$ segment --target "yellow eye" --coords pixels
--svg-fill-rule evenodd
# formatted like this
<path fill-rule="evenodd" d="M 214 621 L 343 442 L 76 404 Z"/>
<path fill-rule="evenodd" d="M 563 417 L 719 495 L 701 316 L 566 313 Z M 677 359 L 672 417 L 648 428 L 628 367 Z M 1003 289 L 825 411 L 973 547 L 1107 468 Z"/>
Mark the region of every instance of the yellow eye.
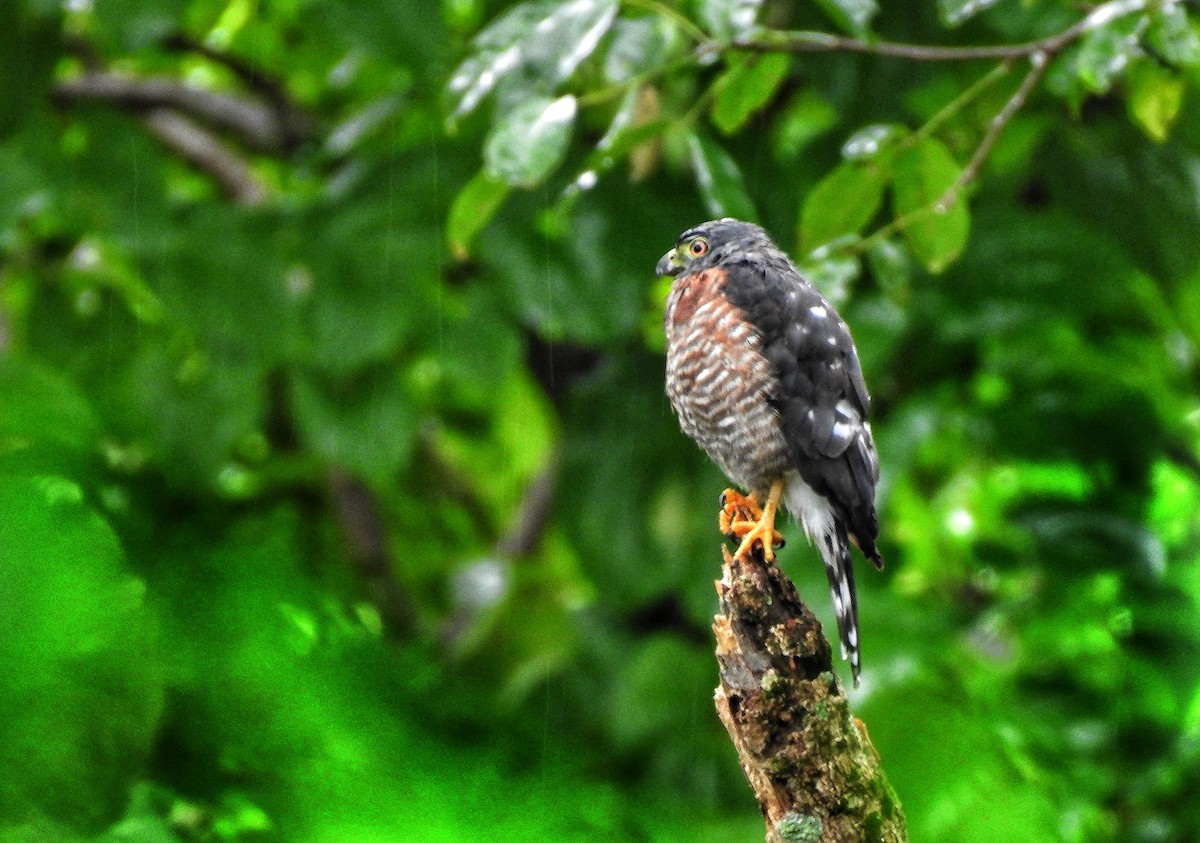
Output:
<path fill-rule="evenodd" d="M 703 238 L 696 238 L 689 243 L 688 247 L 688 251 L 691 256 L 695 258 L 703 257 L 709 250 L 709 242 Z"/>

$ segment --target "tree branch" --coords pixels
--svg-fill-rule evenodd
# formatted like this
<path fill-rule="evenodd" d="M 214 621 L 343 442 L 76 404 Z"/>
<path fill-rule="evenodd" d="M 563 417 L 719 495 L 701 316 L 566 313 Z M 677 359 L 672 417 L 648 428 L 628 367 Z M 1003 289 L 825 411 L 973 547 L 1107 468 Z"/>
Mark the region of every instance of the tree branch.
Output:
<path fill-rule="evenodd" d="M 802 602 L 795 587 L 774 562 L 764 562 L 761 550 L 735 559 L 724 549 L 723 579 L 716 584 L 722 613 L 713 622 L 720 679 L 714 701 L 766 821 L 768 843 L 797 841 L 899 843 L 908 840 L 903 811 L 882 770 L 880 760 L 861 721 L 851 715 L 841 684 L 833 671 L 831 648 L 816 618 Z M 736 493 L 726 491 L 724 515 L 754 520 L 756 507 Z"/>
<path fill-rule="evenodd" d="M 311 125 L 304 129 L 278 109 L 253 99 L 201 88 L 172 79 L 159 77 L 141 78 L 103 70 L 91 70 L 78 77 L 60 81 L 54 86 L 53 96 L 59 103 L 98 102 L 134 109 L 172 108 L 216 130 L 229 133 L 254 151 L 273 153 L 287 150 L 295 144 L 298 131 L 303 137 L 311 133 Z"/>
<path fill-rule="evenodd" d="M 242 157 L 227 147 L 215 136 L 187 117 L 171 109 L 158 107 L 144 114 L 141 119 L 150 131 L 162 144 L 216 181 L 227 198 L 236 203 L 246 206 L 261 205 L 267 197 L 267 189 Z"/>
<path fill-rule="evenodd" d="M 1016 114 L 1023 106 L 1044 75 L 1049 65 L 1049 57 L 1043 53 L 1035 53 L 1030 57 L 1031 67 L 1014 93 L 997 114 L 992 118 L 984 135 L 967 165 L 952 184 L 935 203 L 935 209 L 943 211 L 949 208 L 958 198 L 963 190 L 977 178 L 988 158 L 998 138 Z"/>
<path fill-rule="evenodd" d="M 844 52 L 903 58 L 911 60 L 940 62 L 1017 59 L 1026 58 L 1039 54 L 1052 57 L 1085 34 L 1118 18 L 1146 10 L 1152 0 L 1113 0 L 1094 9 L 1084 18 L 1056 34 L 1037 40 L 1018 44 L 951 47 L 858 39 L 813 31 L 788 31 L 768 30 L 757 34 L 752 38 L 734 41 L 732 46 L 737 49 L 760 52 L 822 53 Z M 1175 5 L 1183 0 L 1164 0 L 1163 6 Z"/>
<path fill-rule="evenodd" d="M 385 631 L 393 637 L 402 638 L 410 636 L 416 627 L 415 609 L 396 578 L 383 519 L 373 493 L 364 483 L 343 470 L 335 468 L 328 474 L 327 485 L 336 520 L 344 534 L 350 559 L 360 578 L 372 592 L 373 602 L 379 612 Z"/>

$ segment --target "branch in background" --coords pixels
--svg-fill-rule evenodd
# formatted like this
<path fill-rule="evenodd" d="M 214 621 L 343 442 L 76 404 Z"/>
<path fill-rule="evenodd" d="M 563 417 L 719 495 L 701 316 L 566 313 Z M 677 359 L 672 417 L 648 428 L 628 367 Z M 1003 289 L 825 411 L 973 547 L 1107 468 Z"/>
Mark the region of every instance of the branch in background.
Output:
<path fill-rule="evenodd" d="M 829 843 L 858 843 L 865 840 L 899 843 L 908 840 L 902 808 L 886 779 L 880 761 L 862 722 L 852 717 L 842 687 L 833 670 L 831 649 L 818 620 L 801 600 L 794 585 L 774 562 L 765 562 L 761 549 L 734 559 L 723 548 L 723 578 L 716 584 L 722 612 L 713 623 L 720 680 L 714 696 L 718 715 L 729 734 L 766 822 L 768 843 L 802 840 Z M 757 520 L 757 515 L 742 496 L 727 491 L 725 513 L 739 520 Z"/>
<path fill-rule="evenodd" d="M 407 637 L 415 630 L 415 612 L 408 597 L 400 587 L 395 577 L 392 556 L 388 547 L 386 530 L 373 493 L 363 482 L 340 469 L 334 469 L 328 474 L 327 484 L 336 520 L 341 527 L 346 540 L 350 558 L 360 578 L 372 592 L 373 603 L 378 609 L 385 631 L 392 637 Z"/>
<path fill-rule="evenodd" d="M 545 465 L 532 479 L 525 491 L 513 522 L 497 542 L 495 548 L 496 555 L 507 558 L 521 558 L 533 554 L 539 547 L 547 526 L 553 503 L 558 473 L 558 455 L 554 452 Z"/>
<path fill-rule="evenodd" d="M 60 103 L 98 102 L 136 110 L 160 108 L 169 108 L 182 113 L 216 131 L 227 133 L 255 151 L 272 153 L 285 151 L 294 146 L 298 138 L 311 134 L 311 125 L 299 135 L 301 129 L 288 115 L 298 113 L 293 110 L 282 116 L 275 107 L 253 99 L 196 87 L 171 78 L 139 78 L 109 71 L 91 70 L 78 77 L 57 82 L 52 95 Z"/>
<path fill-rule="evenodd" d="M 261 96 L 275 111 L 277 120 L 284 133 L 284 148 L 291 149 L 315 135 L 315 122 L 310 114 L 293 105 L 284 86 L 277 78 L 266 73 L 237 55 L 217 50 L 184 34 L 180 33 L 166 39 L 164 44 L 167 48 L 194 53 L 225 67 L 233 73 L 249 88 Z"/>
<path fill-rule="evenodd" d="M 167 148 L 210 176 L 217 182 L 225 196 L 233 202 L 246 206 L 261 205 L 267 197 L 267 188 L 255 175 L 246 161 L 204 128 L 185 116 L 167 108 L 152 109 L 141 118 L 151 133 Z"/>
<path fill-rule="evenodd" d="M 243 83 L 273 103 L 288 105 L 286 91 L 278 80 L 236 55 L 217 50 L 202 42 L 194 39 L 185 33 L 177 33 L 165 39 L 162 45 L 168 49 L 194 53 L 225 67 L 235 74 Z"/>

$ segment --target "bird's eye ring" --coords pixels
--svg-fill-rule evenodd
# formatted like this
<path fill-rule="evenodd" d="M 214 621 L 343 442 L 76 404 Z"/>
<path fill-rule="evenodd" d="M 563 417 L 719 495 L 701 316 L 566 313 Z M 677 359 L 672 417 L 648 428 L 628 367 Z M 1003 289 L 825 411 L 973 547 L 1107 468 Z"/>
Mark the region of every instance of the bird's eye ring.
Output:
<path fill-rule="evenodd" d="M 688 246 L 688 251 L 691 256 L 697 258 L 702 257 L 709 252 L 709 245 L 708 241 L 702 238 L 696 238 Z"/>

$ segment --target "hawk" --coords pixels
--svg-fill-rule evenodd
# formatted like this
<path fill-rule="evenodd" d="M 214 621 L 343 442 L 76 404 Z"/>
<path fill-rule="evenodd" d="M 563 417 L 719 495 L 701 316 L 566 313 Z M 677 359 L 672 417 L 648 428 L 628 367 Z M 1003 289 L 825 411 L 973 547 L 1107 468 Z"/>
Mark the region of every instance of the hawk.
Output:
<path fill-rule="evenodd" d="M 855 685 L 859 682 L 860 657 L 856 591 L 849 547 L 851 541 L 880 569 L 884 565 L 875 543 L 880 531 L 874 501 L 880 467 L 868 419 L 870 401 L 857 352 L 846 323 L 759 226 L 727 217 L 687 229 L 656 266 L 659 276 L 675 276 L 663 315 L 667 342 L 666 391 L 683 431 L 693 438 L 733 483 L 765 502 L 760 520 L 740 525 L 740 555 L 760 541 L 765 559 L 773 560 L 774 520 L 781 501 L 820 550 L 830 585 L 843 655 L 850 662 Z"/>

